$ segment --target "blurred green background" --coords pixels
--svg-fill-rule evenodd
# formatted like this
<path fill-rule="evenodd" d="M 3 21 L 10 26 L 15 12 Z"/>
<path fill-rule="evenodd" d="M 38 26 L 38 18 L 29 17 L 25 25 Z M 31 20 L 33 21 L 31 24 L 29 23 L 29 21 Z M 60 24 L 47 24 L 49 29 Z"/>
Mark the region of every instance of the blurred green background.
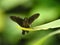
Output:
<path fill-rule="evenodd" d="M 60 19 L 60 0 L 0 0 L 0 45 L 60 45 L 60 36 L 59 32 L 60 34 L 60 29 L 58 30 L 49 29 L 45 31 L 41 30 L 32 32 L 27 33 L 29 34 L 23 35 L 21 34 L 22 30 L 17 29 L 16 27 L 18 24 L 11 20 L 10 17 L 10 16 L 15 15 L 13 16 L 18 16 L 22 18 L 27 17 L 29 17 L 36 13 L 39 13 L 40 15 L 31 25 L 31 27 L 33 27 L 46 24 L 56 20 Z M 56 23 L 52 24 L 50 25 L 55 25 Z M 60 21 L 58 22 L 59 24 L 60 22 Z M 56 26 L 58 26 L 57 24 Z"/>

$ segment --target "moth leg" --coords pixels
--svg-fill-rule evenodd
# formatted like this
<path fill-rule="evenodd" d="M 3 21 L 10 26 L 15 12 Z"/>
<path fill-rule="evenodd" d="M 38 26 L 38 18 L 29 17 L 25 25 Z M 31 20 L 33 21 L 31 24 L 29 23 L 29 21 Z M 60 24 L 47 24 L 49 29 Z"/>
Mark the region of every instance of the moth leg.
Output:
<path fill-rule="evenodd" d="M 25 31 L 23 30 L 22 29 L 22 34 L 25 35 Z"/>
<path fill-rule="evenodd" d="M 29 33 L 29 31 L 25 31 L 28 33 Z"/>

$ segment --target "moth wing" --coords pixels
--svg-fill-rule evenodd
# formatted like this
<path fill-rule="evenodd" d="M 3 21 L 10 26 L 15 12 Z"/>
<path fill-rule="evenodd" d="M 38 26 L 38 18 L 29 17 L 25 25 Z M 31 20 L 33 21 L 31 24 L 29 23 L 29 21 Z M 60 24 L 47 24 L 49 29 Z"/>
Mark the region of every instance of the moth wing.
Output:
<path fill-rule="evenodd" d="M 34 20 L 38 18 L 40 14 L 38 13 L 36 14 L 35 14 L 28 19 L 29 24 L 31 24 Z"/>
<path fill-rule="evenodd" d="M 23 22 L 23 19 L 20 18 L 15 16 L 10 16 L 10 18 L 21 26 L 22 26 Z"/>

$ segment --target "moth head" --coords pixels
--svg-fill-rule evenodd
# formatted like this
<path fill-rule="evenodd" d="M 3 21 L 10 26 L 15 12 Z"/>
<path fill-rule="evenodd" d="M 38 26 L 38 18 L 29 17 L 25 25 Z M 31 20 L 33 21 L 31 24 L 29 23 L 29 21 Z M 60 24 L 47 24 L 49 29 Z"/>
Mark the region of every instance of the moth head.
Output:
<path fill-rule="evenodd" d="M 24 22 L 27 22 L 28 20 L 28 18 L 24 18 Z"/>

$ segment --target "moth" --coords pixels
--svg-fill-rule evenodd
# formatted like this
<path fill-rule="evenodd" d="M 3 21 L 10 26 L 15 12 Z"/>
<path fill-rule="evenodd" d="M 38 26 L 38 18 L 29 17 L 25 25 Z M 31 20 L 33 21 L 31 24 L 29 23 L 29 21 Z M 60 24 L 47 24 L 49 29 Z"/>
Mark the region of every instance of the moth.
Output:
<path fill-rule="evenodd" d="M 30 26 L 34 20 L 38 18 L 40 14 L 38 13 L 34 14 L 30 17 L 28 18 L 25 17 L 24 19 L 23 19 L 19 17 L 14 16 L 10 16 L 10 18 L 22 27 L 26 28 L 30 28 Z M 28 31 L 22 30 L 22 34 L 25 35 L 23 34 L 30 32 Z"/>

